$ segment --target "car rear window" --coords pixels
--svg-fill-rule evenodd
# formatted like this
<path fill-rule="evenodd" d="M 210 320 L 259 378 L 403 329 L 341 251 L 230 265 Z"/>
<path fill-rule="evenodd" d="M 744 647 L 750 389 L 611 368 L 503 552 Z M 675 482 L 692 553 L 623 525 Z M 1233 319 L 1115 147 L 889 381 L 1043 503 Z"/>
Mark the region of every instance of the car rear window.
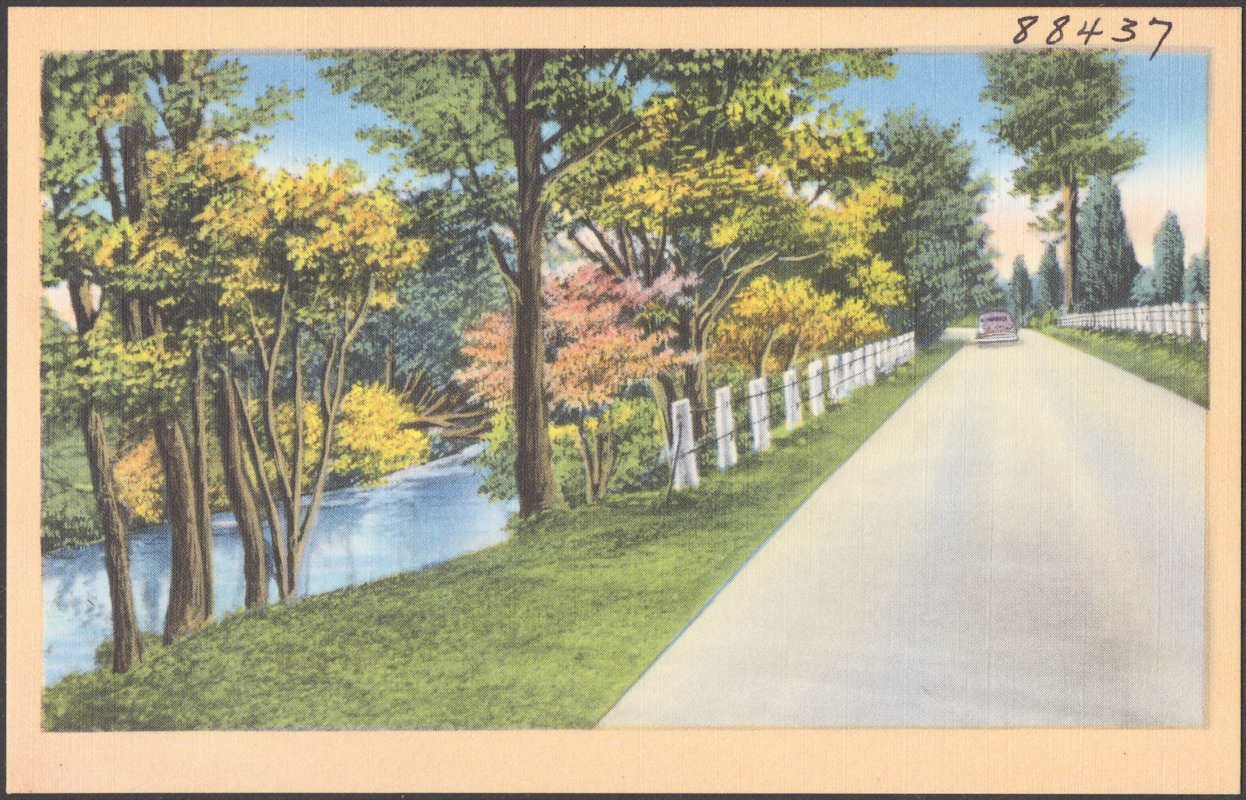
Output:
<path fill-rule="evenodd" d="M 1010 321 L 1010 316 L 1004 313 L 995 313 L 983 315 L 980 320 L 984 322 L 989 321 L 995 322 L 1002 321 Z"/>

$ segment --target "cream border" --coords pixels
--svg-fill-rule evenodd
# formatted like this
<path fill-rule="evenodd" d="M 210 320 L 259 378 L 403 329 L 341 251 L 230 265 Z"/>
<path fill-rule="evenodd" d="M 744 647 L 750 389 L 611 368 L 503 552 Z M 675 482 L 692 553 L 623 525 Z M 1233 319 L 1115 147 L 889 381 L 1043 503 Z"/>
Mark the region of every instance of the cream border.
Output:
<path fill-rule="evenodd" d="M 37 168 L 38 58 L 40 51 L 161 47 L 230 48 L 548 46 L 673 46 L 894 47 L 941 51 L 1010 46 L 1018 15 L 1076 13 L 1068 9 L 946 9 L 575 8 L 334 9 L 252 8 L 21 8 L 9 10 L 8 491 L 7 789 L 11 792 L 326 791 L 622 791 L 1230 793 L 1240 792 L 1240 271 L 1223 267 L 1240 263 L 1241 9 L 1092 9 L 1086 15 L 1144 17 L 1162 14 L 1176 23 L 1164 49 L 1211 49 L 1213 98 L 1208 176 L 1208 232 L 1215 242 L 1212 406 L 1208 429 L 1208 623 L 1211 636 L 1209 725 L 1200 729 L 1152 730 L 798 730 L 776 729 L 663 731 L 403 732 L 47 734 L 39 730 L 41 602 L 38 562 L 38 372 Z M 1151 39 L 1141 34 L 1138 50 L 1149 51 Z"/>

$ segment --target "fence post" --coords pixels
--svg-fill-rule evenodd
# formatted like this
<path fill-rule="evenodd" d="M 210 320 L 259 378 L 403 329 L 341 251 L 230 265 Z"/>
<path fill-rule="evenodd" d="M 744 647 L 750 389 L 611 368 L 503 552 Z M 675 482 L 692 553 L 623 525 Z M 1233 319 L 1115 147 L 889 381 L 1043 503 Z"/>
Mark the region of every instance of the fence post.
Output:
<path fill-rule="evenodd" d="M 865 385 L 865 348 L 864 345 L 854 349 L 854 374 L 853 389 L 858 388 Z"/>
<path fill-rule="evenodd" d="M 824 410 L 824 386 L 822 363 L 820 359 L 815 359 L 809 363 L 807 369 L 811 414 L 816 417 L 822 414 Z"/>
<path fill-rule="evenodd" d="M 875 384 L 877 377 L 877 349 L 875 343 L 870 343 L 865 346 L 865 354 L 864 358 L 865 370 L 865 384 L 870 385 Z"/>
<path fill-rule="evenodd" d="M 672 484 L 672 489 L 695 488 L 699 486 L 696 452 L 696 444 L 693 433 L 690 399 L 685 398 L 672 403 L 671 407 L 674 432 L 674 454 Z"/>
<path fill-rule="evenodd" d="M 769 398 L 768 379 L 765 376 L 751 380 L 748 385 L 749 404 L 752 440 L 752 448 L 755 453 L 768 449 L 770 445 L 769 426 Z"/>
<path fill-rule="evenodd" d="M 842 398 L 841 375 L 841 354 L 834 354 L 827 357 L 828 374 L 827 377 L 829 397 L 831 403 L 837 402 Z"/>
<path fill-rule="evenodd" d="M 715 390 L 715 414 L 717 449 L 717 462 L 719 471 L 724 471 L 737 464 L 738 458 L 736 443 L 734 420 L 731 398 L 731 385 L 725 385 Z"/>
<path fill-rule="evenodd" d="M 798 372 L 794 369 L 788 369 L 783 374 L 783 389 L 786 430 L 790 431 L 802 424 L 802 412 Z"/>
<path fill-rule="evenodd" d="M 1204 303 L 1196 303 L 1196 310 L 1198 318 L 1198 327 L 1201 339 L 1204 343 L 1209 341 L 1208 316 L 1208 306 Z"/>

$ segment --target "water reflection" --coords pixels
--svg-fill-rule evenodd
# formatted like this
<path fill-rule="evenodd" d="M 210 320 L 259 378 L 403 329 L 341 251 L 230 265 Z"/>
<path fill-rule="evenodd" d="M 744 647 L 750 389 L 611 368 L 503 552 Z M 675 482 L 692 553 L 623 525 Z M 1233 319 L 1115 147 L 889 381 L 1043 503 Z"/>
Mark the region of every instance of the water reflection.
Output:
<path fill-rule="evenodd" d="M 447 459 L 395 473 L 387 485 L 370 489 L 348 488 L 327 494 L 305 552 L 301 582 L 303 595 L 318 594 L 396 574 L 424 568 L 504 540 L 503 525 L 518 506 L 514 503 L 490 504 L 478 491 L 482 475 L 468 462 L 484 445 L 477 445 Z M 43 558 L 45 683 L 51 684 L 70 672 L 94 670 L 94 653 L 102 641 L 111 637 L 110 606 L 102 545 L 48 553 Z M 144 631 L 161 632 L 168 598 L 170 563 L 170 533 L 167 524 L 131 536 L 131 569 L 139 627 Z M 243 606 L 245 594 L 241 541 L 230 513 L 213 515 L 214 599 L 218 618 Z M 276 598 L 275 580 L 270 580 L 270 596 Z"/>

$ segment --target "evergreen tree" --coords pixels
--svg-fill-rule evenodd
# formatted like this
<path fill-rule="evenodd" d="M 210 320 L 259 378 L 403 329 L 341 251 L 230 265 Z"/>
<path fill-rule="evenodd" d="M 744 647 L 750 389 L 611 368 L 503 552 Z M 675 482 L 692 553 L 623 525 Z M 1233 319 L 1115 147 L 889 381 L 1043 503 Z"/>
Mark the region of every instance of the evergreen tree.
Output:
<path fill-rule="evenodd" d="M 1209 246 L 1205 243 L 1203 253 L 1196 253 L 1191 257 L 1189 267 L 1185 275 L 1183 293 L 1185 302 L 1198 302 L 1207 303 L 1209 296 Z"/>
<path fill-rule="evenodd" d="M 1038 274 L 1038 287 L 1036 305 L 1036 313 L 1044 313 L 1049 310 L 1061 308 L 1063 300 L 1063 274 L 1058 262 L 1055 243 L 1048 242 L 1046 246 L 1040 264 Z"/>
<path fill-rule="evenodd" d="M 1130 294 L 1130 301 L 1137 306 L 1148 306 L 1158 304 L 1160 295 L 1155 270 L 1151 269 L 1143 269 L 1138 272 L 1133 283 Z"/>
<path fill-rule="evenodd" d="M 1176 216 L 1170 210 L 1165 216 L 1153 239 L 1153 264 L 1158 303 L 1178 302 L 1182 299 L 1184 263 L 1184 238 Z"/>
<path fill-rule="evenodd" d="M 1080 233 L 1077 244 L 1077 298 L 1073 308 L 1083 311 L 1107 309 L 1128 305 L 1135 278 L 1140 268 L 1126 228 L 1119 190 L 1109 176 L 1100 176 L 1095 179 L 1078 219 Z"/>
<path fill-rule="evenodd" d="M 1017 325 L 1024 325 L 1033 300 L 1031 278 L 1023 255 L 1018 255 L 1014 261 L 1012 275 L 1008 290 L 1008 301 L 1011 312 Z"/>
<path fill-rule="evenodd" d="M 1007 145 L 1024 163 L 1013 172 L 1015 195 L 1029 194 L 1034 203 L 1059 191 L 1061 200 L 1053 216 L 1061 222 L 1065 281 L 1065 307 L 1089 306 L 1078 293 L 1084 284 L 1079 275 L 1082 269 L 1078 212 L 1078 194 L 1090 175 L 1112 175 L 1129 170 L 1144 153 L 1144 143 L 1132 135 L 1109 135 L 1110 129 L 1129 104 L 1125 101 L 1130 91 L 1123 73 L 1123 59 L 1097 52 L 1055 48 L 1032 53 L 1017 49 L 981 55 L 988 82 L 980 98 L 995 105 L 1000 115 L 986 127 L 996 142 Z M 1126 298 L 1133 277 L 1130 273 L 1119 295 Z"/>

